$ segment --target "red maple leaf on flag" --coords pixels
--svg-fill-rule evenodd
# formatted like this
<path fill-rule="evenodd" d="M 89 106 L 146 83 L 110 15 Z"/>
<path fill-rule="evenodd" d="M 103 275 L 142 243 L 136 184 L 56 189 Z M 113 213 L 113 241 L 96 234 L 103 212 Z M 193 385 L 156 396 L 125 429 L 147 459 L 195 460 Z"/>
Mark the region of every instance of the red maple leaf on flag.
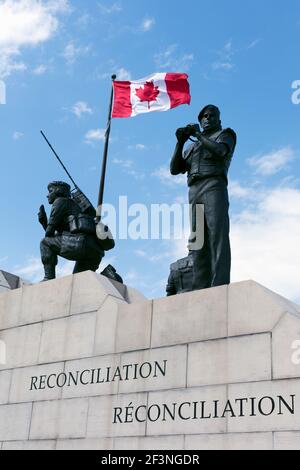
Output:
<path fill-rule="evenodd" d="M 154 86 L 154 82 L 152 81 L 150 82 L 146 82 L 144 86 L 145 87 L 136 88 L 136 94 L 142 103 L 143 102 L 148 102 L 148 109 L 150 109 L 150 103 L 153 101 L 157 101 L 157 98 L 160 92 L 159 93 L 159 88 L 158 86 Z"/>

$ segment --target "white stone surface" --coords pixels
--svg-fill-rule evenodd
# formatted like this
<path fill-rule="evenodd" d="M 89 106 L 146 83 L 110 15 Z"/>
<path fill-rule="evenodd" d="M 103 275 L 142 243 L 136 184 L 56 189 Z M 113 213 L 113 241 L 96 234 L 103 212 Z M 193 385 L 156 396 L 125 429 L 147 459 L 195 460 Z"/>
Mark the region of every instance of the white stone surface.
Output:
<path fill-rule="evenodd" d="M 142 293 L 132 287 L 126 286 L 126 295 L 125 297 L 127 302 L 130 304 L 138 302 L 146 301 L 147 299 Z"/>
<path fill-rule="evenodd" d="M 15 369 L 12 372 L 12 378 L 9 397 L 9 403 L 19 403 L 49 400 L 55 400 L 61 398 L 62 393 L 60 388 L 56 387 L 52 389 L 48 388 L 46 382 L 46 376 L 48 377 L 52 374 L 57 375 L 64 371 L 64 363 L 57 363 L 53 364 Z M 53 378 L 50 379 L 50 387 L 53 387 Z M 38 377 L 38 381 L 32 380 L 32 377 Z M 35 387 L 42 388 L 36 391 Z M 45 376 L 44 378 L 40 379 L 41 376 Z"/>
<path fill-rule="evenodd" d="M 118 438 L 114 439 L 114 450 L 124 451 L 137 450 L 184 450 L 184 436 L 164 436 L 163 438 L 159 437 L 146 437 Z"/>
<path fill-rule="evenodd" d="M 73 284 L 70 314 L 74 314 L 97 311 L 100 307 L 108 295 L 124 300 L 120 293 L 106 277 L 97 274 L 90 271 L 78 274 L 73 277 Z"/>
<path fill-rule="evenodd" d="M 37 322 L 50 319 L 68 316 L 70 311 L 70 303 L 72 288 L 73 276 L 69 276 L 35 285 L 23 287 L 22 306 L 21 314 L 19 320 L 20 324 L 25 324 Z"/>
<path fill-rule="evenodd" d="M 135 350 L 146 349 L 150 347 L 152 312 L 152 301 L 145 301 L 143 302 L 139 302 L 129 305 L 125 304 L 119 305 L 116 338 L 116 352 L 132 351 Z"/>
<path fill-rule="evenodd" d="M 6 358 L 7 360 L 5 365 L 0 365 L 0 369 L 6 369 L 29 366 L 38 363 L 38 357 L 42 325 L 41 323 L 37 324 L 0 331 L 0 340 L 6 344 Z"/>
<path fill-rule="evenodd" d="M 227 296 L 228 286 L 223 286 L 216 288 L 188 293 L 157 300 L 153 301 L 153 314 L 152 337 L 151 343 L 152 347 L 156 347 L 180 344 L 218 338 L 222 338 L 227 336 Z"/>
<path fill-rule="evenodd" d="M 19 321 L 19 317 L 21 313 L 21 309 L 23 289 L 17 289 L 15 290 L 10 290 L 0 294 L 0 331 L 4 329 L 10 328 L 18 326 Z"/>
<path fill-rule="evenodd" d="M 69 387 L 64 387 L 62 398 L 84 397 L 118 394 L 119 383 L 118 379 L 113 382 L 106 382 L 107 372 L 107 368 L 111 368 L 112 371 L 120 365 L 120 355 L 110 355 L 75 361 L 67 361 L 65 368 L 66 375 L 70 372 L 76 373 L 76 371 L 82 372 L 86 370 L 98 369 L 101 368 L 101 376 L 98 377 L 104 383 L 98 383 L 86 385 L 79 384 L 78 386 L 72 385 Z M 93 372 L 83 375 L 82 380 L 85 382 L 91 381 Z M 95 381 L 99 374 L 95 372 Z"/>
<path fill-rule="evenodd" d="M 273 331 L 272 343 L 273 361 L 273 373 L 274 379 L 295 378 L 300 377 L 300 315 L 286 314 L 275 327 Z"/>
<path fill-rule="evenodd" d="M 94 340 L 96 319 L 96 312 L 95 313 L 87 314 L 73 316 L 66 318 L 48 321 L 43 323 L 43 326 L 39 358 L 39 363 L 47 363 L 86 357 L 91 356 L 93 351 Z"/>
<path fill-rule="evenodd" d="M 113 439 L 69 439 L 67 440 L 58 440 L 56 446 L 56 450 L 76 451 L 83 450 L 113 450 Z"/>
<path fill-rule="evenodd" d="M 224 451 L 241 450 L 273 450 L 273 437 L 272 433 L 254 433 L 242 434 L 238 433 L 236 434 L 198 435 L 185 437 L 185 450 L 196 450 L 213 451 L 220 450 Z"/>
<path fill-rule="evenodd" d="M 272 415 L 268 416 L 264 416 L 257 411 L 257 405 L 254 412 L 255 417 L 248 415 L 244 417 L 228 418 L 228 433 L 234 433 L 286 431 L 300 430 L 300 415 L 299 411 L 300 403 L 300 380 L 292 379 L 284 381 L 274 381 L 242 384 L 228 385 L 228 398 L 233 401 L 237 398 L 248 398 L 249 400 L 253 397 L 260 399 L 264 397 L 271 397 L 274 399 L 278 396 L 282 396 L 289 404 L 292 403 L 290 395 L 296 395 L 295 404 L 295 414 L 293 415 L 282 405 L 282 415 L 279 415 L 280 410 L 276 400 L 276 407 Z M 267 415 L 271 410 L 271 403 L 267 400 L 262 403 L 262 409 Z"/>
<path fill-rule="evenodd" d="M 24 440 L 28 439 L 30 422 L 31 415 L 32 409 L 32 404 L 15 404 L 13 405 L 5 405 L 0 407 L 0 441 L 11 441 Z"/>
<path fill-rule="evenodd" d="M 272 331 L 274 327 L 284 313 L 288 311 L 292 312 L 296 312 L 295 306 L 286 299 L 276 294 L 268 289 L 253 281 L 246 281 L 244 282 L 231 284 L 228 289 L 228 336 L 234 336 L 266 332 Z"/>
<path fill-rule="evenodd" d="M 211 403 L 215 400 L 226 401 L 226 386 L 213 386 L 211 387 L 206 387 L 190 389 L 184 389 L 177 391 L 149 392 L 148 409 L 152 406 L 156 407 L 158 405 L 161 409 L 165 403 L 173 413 L 173 404 L 177 404 L 176 410 L 182 403 L 191 403 L 191 406 L 186 405 L 181 409 L 181 413 L 185 420 L 179 418 L 177 413 L 174 421 L 166 412 L 165 418 L 162 412 L 159 420 L 152 422 L 148 419 L 147 424 L 147 436 L 193 434 L 222 433 L 226 433 L 226 420 L 221 418 L 211 419 L 200 419 L 202 406 L 196 408 L 201 411 L 196 415 L 197 419 L 193 419 L 194 415 L 194 411 L 193 403 L 205 401 Z M 154 420 L 159 412 L 154 408 L 152 413 L 149 410 L 150 416 L 153 412 L 152 420 Z M 207 416 L 210 414 L 204 409 L 203 417 Z"/>
<path fill-rule="evenodd" d="M 119 299 L 108 296 L 100 308 L 97 313 L 96 326 L 95 336 L 94 351 L 94 355 L 98 356 L 103 355 L 114 354 L 116 351 L 117 331 L 118 317 L 118 310 L 120 305 L 125 304 L 125 302 Z"/>
<path fill-rule="evenodd" d="M 0 373 L 0 405 L 7 404 L 8 404 L 10 386 L 11 382 L 11 377 L 12 371 L 3 371 L 1 372 Z"/>
<path fill-rule="evenodd" d="M 30 432 L 30 440 L 37 440 L 68 439 L 85 438 L 88 408 L 88 399 L 72 399 L 70 400 L 66 400 L 42 402 L 37 402 L 33 404 L 33 408 Z"/>
<path fill-rule="evenodd" d="M 90 398 L 88 421 L 87 434 L 87 439 L 100 438 L 138 436 L 145 436 L 146 424 L 135 421 L 133 422 L 125 422 L 113 424 L 114 420 L 114 408 L 117 407 L 124 408 L 133 405 L 137 407 L 147 404 L 147 394 L 143 393 L 135 394 L 116 396 L 109 396 L 93 398 Z M 131 417 L 128 417 L 127 421 L 131 421 Z"/>
<path fill-rule="evenodd" d="M 218 384 L 223 384 L 243 382 L 250 382 L 266 380 L 271 380 L 271 334 L 259 334 L 255 335 L 221 340 L 216 340 L 191 344 L 188 347 L 188 387 Z"/>
<path fill-rule="evenodd" d="M 280 432 L 274 433 L 274 450 L 286 450 L 284 451 L 293 450 L 300 450 L 300 431 L 296 432 Z"/>
<path fill-rule="evenodd" d="M 159 390 L 182 388 L 186 387 L 187 352 L 187 346 L 184 345 L 167 348 L 162 348 L 144 351 L 123 354 L 121 364 L 122 366 L 130 364 L 147 364 L 141 369 L 142 374 L 145 378 L 140 377 L 136 380 L 124 381 L 120 382 L 119 393 L 128 393 Z M 148 379 L 146 377 L 151 370 L 151 374 Z M 161 370 L 166 373 L 164 376 Z M 159 367 L 155 364 L 158 363 Z"/>
<path fill-rule="evenodd" d="M 52 441 L 26 441 L 8 442 L 4 442 L 3 445 L 2 450 L 9 451 L 20 451 L 47 450 L 45 451 L 51 450 L 55 450 L 56 445 L 56 441 L 54 440 Z"/>
<path fill-rule="evenodd" d="M 207 450 L 245 450 L 278 449 L 300 449 L 300 308 L 252 281 L 151 301 L 146 300 L 136 290 L 117 285 L 94 273 L 89 272 L 0 294 L 0 340 L 6 342 L 8 363 L 0 370 L 0 449 L 25 449 L 166 450 L 170 449 Z M 102 369 L 102 379 L 110 367 L 111 377 L 118 367 L 123 376 L 101 383 L 40 390 L 29 391 L 31 376 L 42 377 L 42 387 L 49 375 L 56 376 L 61 372 L 89 376 L 91 369 Z M 149 372 L 150 378 L 124 378 L 136 364 Z M 268 415 L 271 404 L 271 396 L 277 404 L 272 416 L 261 416 L 256 405 L 263 397 L 262 408 Z M 281 410 L 278 405 L 280 395 L 291 404 L 291 395 L 296 395 L 294 416 L 281 401 Z M 220 417 L 229 399 L 237 416 L 231 418 L 228 406 L 223 418 L 213 416 L 216 402 Z M 155 364 L 166 365 L 166 377 L 159 372 L 152 374 Z M 247 399 L 245 416 L 240 416 L 240 399 Z M 255 416 L 250 416 L 250 401 L 256 396 Z M 163 408 L 176 409 L 174 418 Z M 299 352 L 291 346 L 299 341 Z M 206 412 L 201 418 L 201 403 Z M 140 421 L 135 413 L 138 408 Z"/>

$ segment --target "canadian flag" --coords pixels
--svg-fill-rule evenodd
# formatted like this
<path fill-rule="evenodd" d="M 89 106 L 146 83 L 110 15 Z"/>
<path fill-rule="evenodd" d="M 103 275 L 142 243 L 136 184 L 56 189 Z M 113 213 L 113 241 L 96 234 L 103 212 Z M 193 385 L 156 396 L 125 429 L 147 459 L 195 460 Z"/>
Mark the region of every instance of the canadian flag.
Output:
<path fill-rule="evenodd" d="M 191 100 L 189 83 L 187 74 L 179 73 L 156 73 L 146 78 L 136 81 L 115 81 L 113 85 L 114 87 L 114 100 L 112 114 L 112 118 L 124 118 L 136 116 L 136 115 L 153 111 L 166 111 L 183 104 L 190 104 Z"/>

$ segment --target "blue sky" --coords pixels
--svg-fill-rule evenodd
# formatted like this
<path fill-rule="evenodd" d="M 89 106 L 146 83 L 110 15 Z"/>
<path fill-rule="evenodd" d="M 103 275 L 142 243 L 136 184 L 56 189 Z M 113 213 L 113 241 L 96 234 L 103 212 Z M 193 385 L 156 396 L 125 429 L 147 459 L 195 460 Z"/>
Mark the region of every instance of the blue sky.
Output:
<path fill-rule="evenodd" d="M 42 276 L 39 258 L 39 242 L 44 234 L 35 217 L 41 203 L 46 203 L 46 186 L 49 181 L 66 178 L 40 137 L 39 130 L 44 130 L 63 159 L 79 185 L 95 204 L 97 199 L 103 146 L 103 130 L 106 126 L 111 74 L 116 72 L 119 79 L 139 79 L 155 72 L 188 72 L 192 97 L 191 106 L 183 106 L 165 113 L 151 113 L 133 118 L 113 121 L 105 197 L 105 202 L 118 206 L 118 196 L 128 196 L 128 203 L 152 204 L 187 202 L 187 189 L 184 179 L 169 176 L 168 165 L 174 149 L 176 128 L 196 120 L 199 110 L 207 103 L 217 104 L 222 112 L 223 125 L 234 129 L 238 135 L 238 145 L 230 173 L 233 267 L 232 272 L 233 282 L 251 278 L 296 301 L 300 301 L 299 271 L 300 261 L 300 181 L 299 160 L 300 138 L 299 128 L 300 106 L 292 103 L 292 82 L 300 79 L 298 46 L 300 38 L 300 3 L 293 0 L 283 3 L 269 0 L 245 2 L 217 0 L 210 2 L 191 0 L 187 5 L 177 1 L 139 0 L 101 1 L 92 0 L 0 1 L 0 77 L 6 84 L 6 105 L 0 105 L 1 191 L 0 205 L 1 227 L 0 267 L 35 282 Z M 170 263 L 185 254 L 185 241 L 119 240 L 115 250 L 107 256 L 106 262 L 112 262 L 128 284 L 140 290 L 150 298 L 163 296 Z M 70 264 L 61 260 L 59 275 L 70 273 Z"/>

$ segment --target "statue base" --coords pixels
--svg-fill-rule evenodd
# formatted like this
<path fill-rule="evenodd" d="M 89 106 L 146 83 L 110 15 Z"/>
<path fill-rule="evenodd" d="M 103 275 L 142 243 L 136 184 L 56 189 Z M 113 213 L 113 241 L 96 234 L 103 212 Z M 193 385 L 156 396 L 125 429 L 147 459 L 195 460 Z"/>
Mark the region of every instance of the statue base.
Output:
<path fill-rule="evenodd" d="M 133 450 L 274 449 L 300 449 L 300 307 L 252 281 L 150 301 L 134 290 L 91 272 L 87 272 L 45 283 L 5 292 L 0 295 L 0 449 L 62 449 Z"/>

